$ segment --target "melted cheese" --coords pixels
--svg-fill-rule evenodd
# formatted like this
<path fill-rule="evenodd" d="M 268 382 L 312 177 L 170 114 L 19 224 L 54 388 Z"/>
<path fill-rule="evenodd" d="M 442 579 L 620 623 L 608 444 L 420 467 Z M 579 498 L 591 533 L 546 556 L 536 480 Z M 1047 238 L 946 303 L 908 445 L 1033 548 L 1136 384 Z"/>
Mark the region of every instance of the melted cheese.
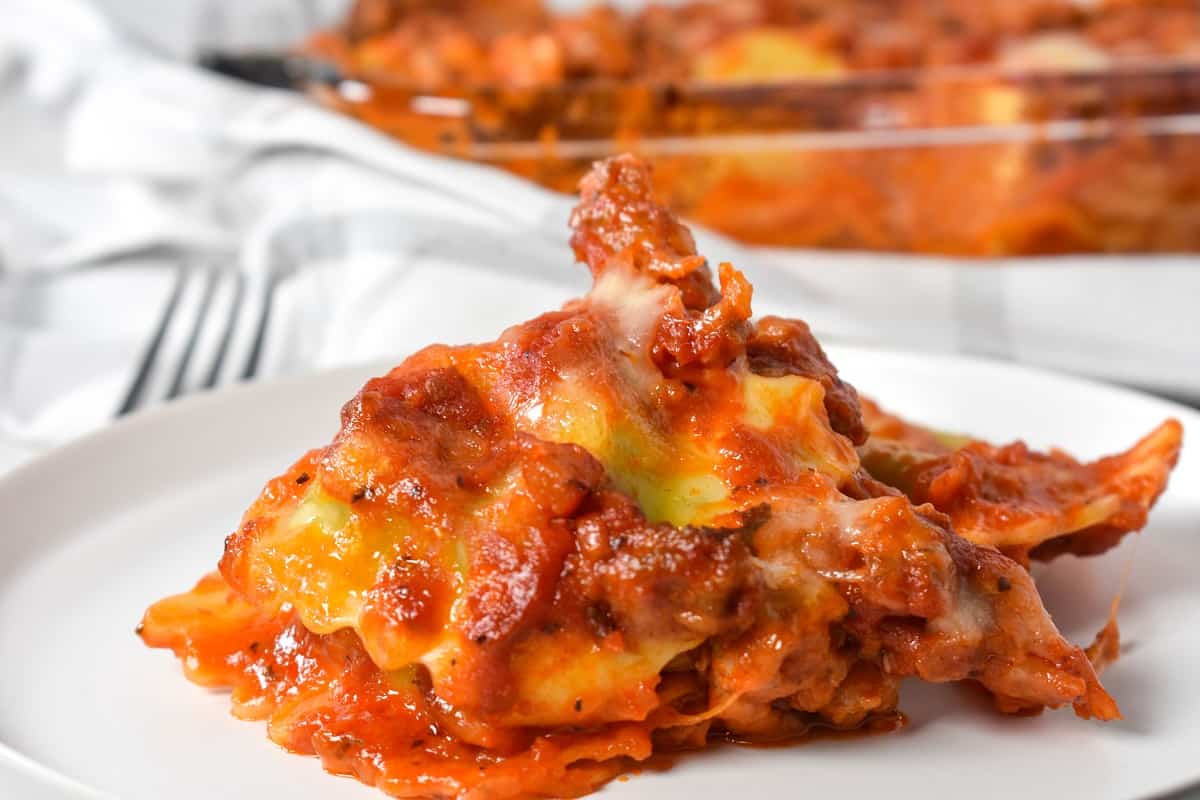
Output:
<path fill-rule="evenodd" d="M 665 379 L 652 361 L 650 347 L 670 295 L 669 289 L 619 266 L 602 276 L 588 301 L 592 318 L 603 326 L 603 341 L 613 344 L 607 358 L 591 362 L 589 374 L 568 371 L 545 387 L 519 416 L 534 434 L 548 441 L 579 445 L 599 461 L 614 487 L 634 498 L 649 522 L 681 526 L 710 524 L 756 501 L 743 497 L 735 504 L 731 477 L 742 456 L 717 444 L 742 428 L 764 439 L 784 475 L 816 470 L 837 484 L 852 475 L 858 464 L 853 446 L 830 429 L 820 383 L 800 376 L 767 377 L 751 373 L 741 361 L 729 368 L 733 400 L 710 413 L 705 436 L 679 425 L 649 402 Z M 254 562 L 263 570 L 258 580 L 271 585 L 277 601 L 293 603 L 307 628 L 321 634 L 348 627 L 358 632 L 373 660 L 390 671 L 419 661 L 429 667 L 436 683 L 449 678 L 464 646 L 454 624 L 465 616 L 463 586 L 471 570 L 467 530 L 502 520 L 522 489 L 517 475 L 509 472 L 449 511 L 444 528 L 410 520 L 394 509 L 381 518 L 365 518 L 352 507 L 327 495 L 315 480 L 291 513 L 280 518 L 259 537 Z M 664 663 L 696 643 L 689 641 L 641 643 L 634 649 L 616 653 L 567 650 L 579 668 L 563 669 L 561 653 L 538 654 L 527 647 L 521 656 L 540 666 L 530 674 L 553 675 L 521 687 L 522 719 L 548 719 L 562 710 L 564 697 L 579 695 L 586 676 L 608 675 L 605 685 L 617 694 L 645 692 Z M 417 637 L 381 626 L 364 627 L 363 612 L 366 594 L 381 578 L 388 566 L 411 551 L 437 554 L 438 565 L 452 580 L 441 632 Z"/>
<path fill-rule="evenodd" d="M 824 409 L 824 390 L 820 383 L 808 378 L 797 376 L 768 377 L 747 373 L 741 377 L 744 407 L 741 418 L 746 424 L 758 430 L 774 434 L 773 438 L 795 470 L 813 469 L 840 482 L 850 477 L 858 467 L 858 457 L 848 441 L 831 430 Z"/>
<path fill-rule="evenodd" d="M 580 445 L 600 461 L 617 487 L 635 498 L 648 520 L 679 525 L 700 523 L 725 513 L 729 490 L 712 469 L 717 457 L 710 449 L 685 434 L 671 434 L 655 426 L 652 420 L 633 409 L 614 407 L 586 383 L 569 383 L 562 386 L 563 393 L 545 405 L 539 432 L 551 440 Z"/>

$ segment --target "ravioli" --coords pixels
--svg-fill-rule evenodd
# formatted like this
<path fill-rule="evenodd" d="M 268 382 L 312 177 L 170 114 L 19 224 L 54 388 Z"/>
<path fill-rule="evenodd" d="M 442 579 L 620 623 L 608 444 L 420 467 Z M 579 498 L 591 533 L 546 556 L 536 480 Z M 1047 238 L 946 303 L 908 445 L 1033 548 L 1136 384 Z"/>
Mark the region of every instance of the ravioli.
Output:
<path fill-rule="evenodd" d="M 267 720 L 271 739 L 398 797 L 493 798 L 584 795 L 660 749 L 695 747 L 714 737 L 766 742 L 801 736 L 816 726 L 845 729 L 896 722 L 900 681 L 976 681 L 1008 712 L 1071 706 L 1079 717 L 1113 720 L 1120 715 L 1084 651 L 1059 635 L 1022 564 L 956 533 L 950 516 L 911 499 L 864 469 L 858 447 L 871 447 L 856 393 L 837 373 L 803 322 L 751 318 L 751 284 L 730 264 L 719 265 L 717 284 L 686 228 L 651 196 L 649 168 L 627 155 L 598 164 L 582 185 L 571 244 L 595 276 L 592 293 L 476 346 L 426 348 L 365 386 L 343 409 L 338 435 L 270 482 L 226 542 L 218 573 L 148 609 L 139 632 L 148 645 L 173 649 L 194 682 L 231 688 L 237 716 Z"/>

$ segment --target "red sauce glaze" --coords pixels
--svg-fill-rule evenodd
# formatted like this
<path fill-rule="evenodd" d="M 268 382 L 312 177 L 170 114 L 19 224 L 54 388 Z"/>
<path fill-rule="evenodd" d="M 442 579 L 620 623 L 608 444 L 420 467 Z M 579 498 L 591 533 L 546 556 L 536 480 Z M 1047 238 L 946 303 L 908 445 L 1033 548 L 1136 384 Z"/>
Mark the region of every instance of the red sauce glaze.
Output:
<path fill-rule="evenodd" d="M 192 591 L 160 601 L 148 611 L 138 632 L 148 646 L 171 649 L 182 661 L 188 678 L 200 685 L 232 689 L 233 713 L 244 720 L 266 720 L 270 739 L 293 753 L 318 756 L 327 772 L 353 777 L 397 797 L 468 797 L 581 796 L 628 770 L 667 768 L 674 760 L 661 756 L 647 762 L 652 753 L 680 753 L 720 742 L 763 747 L 782 747 L 806 740 L 896 730 L 904 721 L 895 711 L 867 717 L 847 730 L 817 719 L 758 739 L 704 723 L 656 732 L 651 722 L 592 728 L 563 729 L 550 733 L 509 731 L 484 748 L 463 743 L 465 720 L 429 691 L 428 678 L 419 671 L 391 678 L 371 661 L 352 632 L 316 636 L 288 614 L 265 616 L 244 601 L 216 572 L 202 579 Z"/>
<path fill-rule="evenodd" d="M 560 731 L 546 735 L 512 732 L 486 749 L 465 744 L 459 736 L 464 722 L 429 693 L 427 677 L 419 673 L 392 679 L 371 662 L 353 632 L 317 636 L 287 615 L 262 616 L 214 573 L 202 579 L 192 592 L 160 601 L 148 612 L 139 631 L 147 645 L 172 649 L 183 662 L 189 679 L 202 685 L 232 689 L 234 714 L 244 719 L 267 720 L 270 738 L 292 752 L 318 756 L 328 772 L 352 776 L 397 797 L 441 797 L 580 796 L 651 754 L 651 738 L 644 725 L 633 724 L 596 730 Z"/>

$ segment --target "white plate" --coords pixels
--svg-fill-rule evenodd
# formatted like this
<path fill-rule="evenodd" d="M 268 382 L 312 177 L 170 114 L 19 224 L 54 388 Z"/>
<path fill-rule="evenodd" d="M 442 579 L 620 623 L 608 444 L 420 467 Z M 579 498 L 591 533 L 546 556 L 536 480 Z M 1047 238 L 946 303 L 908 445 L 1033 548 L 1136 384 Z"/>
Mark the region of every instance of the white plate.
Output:
<path fill-rule="evenodd" d="M 223 540 L 264 481 L 337 430 L 339 407 L 375 369 L 357 368 L 194 398 L 119 424 L 38 460 L 0 481 L 4 522 L 0 540 L 0 798 L 89 798 L 105 792 L 121 798 L 366 798 L 382 796 L 354 782 L 325 775 L 315 759 L 286 754 L 268 742 L 262 723 L 236 722 L 227 712 L 227 697 L 188 684 L 170 654 L 144 648 L 132 631 L 147 603 L 185 588 L 217 562 Z M 1103 623 L 1110 599 L 1132 560 L 1120 621 L 1129 650 L 1104 677 L 1126 718 L 1108 725 L 1079 721 L 1065 711 L 1034 718 L 1005 718 L 989 712 L 974 693 L 956 687 L 907 685 L 902 704 L 911 724 L 896 734 L 767 750 L 727 747 L 686 757 L 666 773 L 648 772 L 604 790 L 612 798 L 794 797 L 959 796 L 978 798 L 1132 798 L 1162 794 L 1200 779 L 1200 600 L 1200 449 L 1188 449 L 1145 534 L 1097 560 L 1062 559 L 1037 572 L 1048 604 L 1066 634 L 1085 643 Z M 859 388 L 921 421 L 1001 440 L 1021 436 L 1037 447 L 1059 444 L 1088 457 L 1127 446 L 1167 415 L 1179 416 L 1192 434 L 1200 430 L 1200 414 L 1147 396 L 1027 369 L 962 359 L 834 348 L 830 356 Z"/>

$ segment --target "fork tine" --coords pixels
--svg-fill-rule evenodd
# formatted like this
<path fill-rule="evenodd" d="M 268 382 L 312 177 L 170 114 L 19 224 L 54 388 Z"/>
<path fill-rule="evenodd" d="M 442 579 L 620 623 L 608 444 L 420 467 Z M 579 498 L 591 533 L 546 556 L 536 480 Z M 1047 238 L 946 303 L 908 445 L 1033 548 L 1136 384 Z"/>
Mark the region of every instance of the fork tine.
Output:
<path fill-rule="evenodd" d="M 279 278 L 275 271 L 271 271 L 265 276 L 261 299 L 261 307 L 252 347 L 241 375 L 239 379 L 246 380 L 255 376 L 261 365 L 260 363 L 270 322 L 273 303 L 273 297 Z"/>
<path fill-rule="evenodd" d="M 192 328 L 178 363 L 170 385 L 165 396 L 166 400 L 174 399 L 182 393 L 189 366 L 208 318 L 210 308 L 220 280 L 220 271 L 215 268 L 209 268 L 206 272 L 203 294 L 195 312 Z"/>
<path fill-rule="evenodd" d="M 142 397 L 172 320 L 179 306 L 186 282 L 187 271 L 183 266 L 176 269 L 176 277 L 171 294 L 158 325 L 149 343 L 125 398 L 117 410 L 117 416 L 123 416 L 133 411 L 140 405 Z"/>
<path fill-rule="evenodd" d="M 234 333 L 244 300 L 245 288 L 245 278 L 240 270 L 232 273 L 234 282 L 233 297 L 229 305 L 229 311 L 213 362 L 202 385 L 206 390 L 215 387 L 220 377 L 221 370 L 231 346 Z"/>

